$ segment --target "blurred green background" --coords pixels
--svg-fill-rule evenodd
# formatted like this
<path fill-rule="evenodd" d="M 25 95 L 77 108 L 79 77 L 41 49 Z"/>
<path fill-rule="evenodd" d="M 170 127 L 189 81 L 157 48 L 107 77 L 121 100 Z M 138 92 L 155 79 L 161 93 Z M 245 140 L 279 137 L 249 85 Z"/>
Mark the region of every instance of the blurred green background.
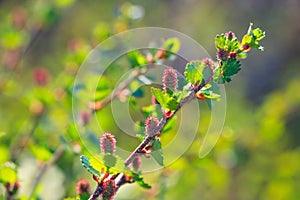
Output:
<path fill-rule="evenodd" d="M 80 165 L 79 156 L 84 150 L 75 133 L 72 115 L 72 88 L 77 69 L 90 50 L 111 35 L 133 28 L 149 26 L 170 28 L 184 33 L 193 38 L 205 48 L 214 59 L 214 35 L 232 30 L 240 38 L 245 32 L 250 22 L 266 31 L 266 38 L 261 42 L 266 50 L 262 53 L 256 51 L 250 52 L 249 59 L 242 61 L 243 69 L 235 79 L 226 86 L 227 104 L 227 113 L 225 125 L 221 136 L 212 152 L 202 160 L 198 158 L 199 147 L 208 126 L 210 114 L 206 110 L 201 116 L 199 134 L 192 145 L 179 160 L 162 170 L 145 175 L 145 179 L 154 187 L 150 190 L 143 190 L 134 184 L 122 187 L 116 199 L 194 199 L 209 200 L 214 199 L 247 200 L 262 199 L 295 200 L 300 199 L 300 122 L 300 81 L 299 77 L 300 49 L 300 11 L 300 2 L 296 0 L 281 1 L 277 0 L 263 1 L 216 0 L 208 1 L 198 0 L 130 1 L 87 1 L 64 0 L 8 1 L 0 0 L 0 7 L 0 147 L 0 165 L 15 164 L 21 184 L 19 196 L 29 196 L 38 172 L 45 162 L 53 159 L 53 153 L 62 147 L 66 149 L 55 163 L 47 168 L 32 196 L 37 199 L 59 199 L 76 196 L 75 185 L 78 180 L 85 177 L 90 181 L 92 190 L 95 186 L 86 170 Z M 102 125 L 113 132 L 118 132 L 111 118 L 109 109 L 104 109 L 97 115 L 106 117 Z M 0 188 L 0 196 L 4 194 L 3 184 Z M 116 134 L 123 146 L 121 138 L 126 137 Z M 138 143 L 133 140 L 132 149 Z M 113 78 L 116 71 L 109 72 Z"/>

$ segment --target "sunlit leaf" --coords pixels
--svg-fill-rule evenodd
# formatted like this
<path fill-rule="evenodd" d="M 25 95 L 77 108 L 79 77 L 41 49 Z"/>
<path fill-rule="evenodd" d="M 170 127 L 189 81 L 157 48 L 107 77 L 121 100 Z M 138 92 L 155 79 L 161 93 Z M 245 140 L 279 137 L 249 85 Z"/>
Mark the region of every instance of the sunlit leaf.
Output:
<path fill-rule="evenodd" d="M 164 159 L 162 151 L 162 148 L 160 140 L 156 139 L 153 142 L 152 146 L 152 150 L 151 154 L 154 159 L 156 160 L 159 165 L 164 166 Z"/>
<path fill-rule="evenodd" d="M 8 165 L 4 165 L 0 167 L 0 182 L 3 183 L 10 183 L 12 184 L 17 181 L 17 173 L 14 168 Z"/>

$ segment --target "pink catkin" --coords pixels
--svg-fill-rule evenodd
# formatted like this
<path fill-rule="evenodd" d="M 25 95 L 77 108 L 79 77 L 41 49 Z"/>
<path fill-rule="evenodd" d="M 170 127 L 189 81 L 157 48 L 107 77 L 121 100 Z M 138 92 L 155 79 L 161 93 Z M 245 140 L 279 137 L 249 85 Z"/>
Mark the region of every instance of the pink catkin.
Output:
<path fill-rule="evenodd" d="M 113 135 L 109 132 L 104 132 L 101 138 L 100 139 L 100 144 L 101 152 L 106 154 L 110 153 L 108 154 L 114 154 L 116 149 L 116 141 L 114 135 Z"/>
<path fill-rule="evenodd" d="M 116 192 L 116 187 L 115 182 L 114 180 L 110 180 L 110 179 L 106 181 L 103 184 L 103 190 L 102 197 L 103 195 L 103 200 L 113 200 Z"/>
<path fill-rule="evenodd" d="M 145 124 L 145 128 L 146 134 L 150 134 L 151 130 L 155 129 L 159 122 L 159 120 L 154 116 L 149 116 L 146 120 Z"/>
<path fill-rule="evenodd" d="M 173 90 L 171 91 L 176 92 L 178 87 L 178 79 L 177 74 L 175 69 L 171 67 L 169 67 L 164 71 L 163 78 L 163 89 L 166 93 L 167 89 L 167 88 Z"/>

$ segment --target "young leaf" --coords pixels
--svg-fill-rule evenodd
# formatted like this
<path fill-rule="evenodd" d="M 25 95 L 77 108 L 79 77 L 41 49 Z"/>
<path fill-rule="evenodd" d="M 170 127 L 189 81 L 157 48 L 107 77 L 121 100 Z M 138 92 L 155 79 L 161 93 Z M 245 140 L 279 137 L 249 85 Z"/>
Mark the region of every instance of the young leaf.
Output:
<path fill-rule="evenodd" d="M 31 152 L 35 157 L 36 158 L 41 161 L 48 161 L 52 156 L 52 154 L 47 148 L 40 146 L 32 144 L 32 145 L 29 146 L 29 148 Z"/>
<path fill-rule="evenodd" d="M 145 65 L 147 62 L 146 57 L 141 54 L 138 50 L 134 50 L 136 51 L 132 51 L 127 54 L 127 57 L 129 62 L 131 66 L 131 68 L 139 67 Z"/>
<path fill-rule="evenodd" d="M 98 155 L 91 158 L 89 162 L 92 167 L 97 170 L 100 171 L 107 169 L 109 169 L 110 173 L 118 173 L 124 170 L 125 166 L 124 165 L 124 161 L 120 158 L 117 156 L 112 155 L 108 154 L 104 154 L 106 155 Z"/>
<path fill-rule="evenodd" d="M 164 166 L 164 159 L 162 151 L 161 143 L 160 140 L 156 139 L 153 141 L 151 154 L 154 159 L 156 160 L 159 165 Z"/>
<path fill-rule="evenodd" d="M 187 63 L 184 74 L 187 80 L 192 84 L 201 83 L 203 80 L 203 76 L 202 72 L 204 65 L 205 64 L 201 61 L 200 60 L 196 61 L 192 61 L 188 63 Z"/>
<path fill-rule="evenodd" d="M 137 182 L 138 184 L 139 185 L 144 188 L 146 189 L 150 189 L 151 187 L 151 186 L 143 181 L 143 177 L 140 175 L 136 173 L 132 173 L 133 177 L 133 181 Z"/>
<path fill-rule="evenodd" d="M 165 42 L 163 46 L 163 48 L 167 51 L 169 51 L 173 53 L 179 52 L 178 51 L 180 48 L 180 42 L 178 38 L 168 38 Z"/>
<path fill-rule="evenodd" d="M 96 176 L 99 177 L 100 177 L 100 172 L 97 170 L 92 166 L 91 165 L 88 157 L 87 157 L 83 155 L 80 157 L 80 159 L 82 164 L 91 174 Z"/>
<path fill-rule="evenodd" d="M 151 90 L 156 99 L 160 104 L 163 108 L 165 110 L 170 110 L 172 111 L 177 109 L 178 107 L 178 102 L 171 96 L 167 93 L 166 93 L 161 90 L 157 88 L 151 88 Z"/>

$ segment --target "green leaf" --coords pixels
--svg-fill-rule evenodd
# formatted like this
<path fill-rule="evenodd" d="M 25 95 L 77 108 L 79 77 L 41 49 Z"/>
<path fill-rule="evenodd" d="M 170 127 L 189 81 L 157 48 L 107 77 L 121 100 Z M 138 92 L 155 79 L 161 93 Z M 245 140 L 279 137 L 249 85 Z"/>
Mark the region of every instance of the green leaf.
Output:
<path fill-rule="evenodd" d="M 68 125 L 66 133 L 67 133 L 68 139 L 69 137 L 72 141 L 76 141 L 79 137 L 79 134 L 77 130 L 78 130 L 77 124 L 75 123 L 76 122 L 72 123 Z"/>
<path fill-rule="evenodd" d="M 215 39 L 215 45 L 218 50 L 222 49 L 226 49 L 226 38 L 224 34 L 220 34 L 222 35 L 217 35 Z"/>
<path fill-rule="evenodd" d="M 119 173 L 123 171 L 125 167 L 124 165 L 124 161 L 120 158 L 117 156 L 109 154 L 100 155 L 97 155 L 89 159 L 90 166 L 99 171 L 101 171 L 104 169 L 109 169 L 110 173 Z"/>
<path fill-rule="evenodd" d="M 170 94 L 166 93 L 163 91 L 157 88 L 151 88 L 151 90 L 153 94 L 156 99 L 160 104 L 162 106 L 164 110 L 170 110 L 172 111 L 177 109 L 178 107 L 178 103 Z"/>
<path fill-rule="evenodd" d="M 203 79 L 203 76 L 202 71 L 205 65 L 202 61 L 198 60 L 200 61 L 192 61 L 188 63 L 187 63 L 184 74 L 186 78 L 191 84 L 202 83 Z"/>
<path fill-rule="evenodd" d="M 146 138 L 145 129 L 145 123 L 143 122 L 136 122 L 135 125 L 135 130 L 137 134 L 136 135 L 138 139 L 140 142 L 144 140 Z"/>
<path fill-rule="evenodd" d="M 40 146 L 32 144 L 32 145 L 29 146 L 29 149 L 36 159 L 37 159 L 44 162 L 50 160 L 52 156 L 52 154 L 47 148 Z"/>
<path fill-rule="evenodd" d="M 162 130 L 162 133 L 165 133 L 169 131 L 175 126 L 176 122 L 176 116 L 175 116 L 171 118 L 167 123 Z"/>
<path fill-rule="evenodd" d="M 230 82 L 232 78 L 233 75 L 237 74 L 240 70 L 241 69 L 240 67 L 241 65 L 239 61 L 235 58 L 229 58 L 228 60 L 224 61 L 223 62 L 222 66 L 221 71 L 217 71 L 216 74 L 216 75 L 220 76 L 223 80 L 221 81 L 220 82 L 219 77 L 214 76 L 215 81 L 218 80 L 216 81 L 220 83 Z M 222 72 L 224 73 L 221 73 Z"/>
<path fill-rule="evenodd" d="M 175 53 L 177 53 L 179 51 L 180 47 L 180 42 L 178 38 L 170 38 L 166 40 L 163 46 L 163 50 L 164 49 L 166 50 L 165 57 L 168 58 Z"/>
<path fill-rule="evenodd" d="M 162 148 L 160 140 L 156 139 L 155 139 L 152 144 L 152 149 L 151 153 L 152 157 L 156 160 L 159 165 L 164 166 L 164 159 L 162 151 Z"/>
<path fill-rule="evenodd" d="M 154 116 L 158 118 L 159 119 L 163 118 L 162 117 L 162 112 L 160 106 L 157 104 L 154 105 L 153 103 L 152 105 L 146 106 L 142 108 L 142 112 L 145 117 L 152 116 Z"/>
<path fill-rule="evenodd" d="M 100 177 L 100 172 L 97 170 L 92 166 L 91 165 L 88 157 L 87 157 L 83 155 L 80 157 L 80 159 L 82 164 L 91 174 L 96 176 L 99 177 Z"/>
<path fill-rule="evenodd" d="M 150 189 L 151 187 L 151 186 L 143 181 L 143 177 L 140 175 L 136 173 L 132 173 L 133 177 L 133 179 L 136 183 L 137 181 L 137 184 L 146 189 Z"/>
<path fill-rule="evenodd" d="M 7 165 L 4 165 L 0 167 L 0 183 L 10 183 L 12 184 L 16 182 L 17 180 L 17 173 L 15 169 L 11 166 Z"/>
<path fill-rule="evenodd" d="M 146 57 L 143 55 L 137 50 L 133 51 L 132 51 L 127 54 L 127 57 L 129 62 L 131 66 L 131 68 L 139 67 L 145 65 L 147 62 Z"/>
<path fill-rule="evenodd" d="M 2 164 L 9 160 L 10 156 L 10 154 L 8 148 L 4 146 L 0 146 L 0 156 L 1 154 L 0 159 L 0 164 Z"/>
<path fill-rule="evenodd" d="M 248 30 L 247 34 L 243 37 L 242 41 L 242 45 L 247 44 L 249 44 L 251 48 L 255 48 L 261 51 L 265 50 L 264 49 L 263 47 L 259 45 L 259 41 L 263 39 L 265 36 L 265 32 L 260 29 L 261 28 L 252 29 L 253 24 L 251 23 L 248 29 Z"/>

